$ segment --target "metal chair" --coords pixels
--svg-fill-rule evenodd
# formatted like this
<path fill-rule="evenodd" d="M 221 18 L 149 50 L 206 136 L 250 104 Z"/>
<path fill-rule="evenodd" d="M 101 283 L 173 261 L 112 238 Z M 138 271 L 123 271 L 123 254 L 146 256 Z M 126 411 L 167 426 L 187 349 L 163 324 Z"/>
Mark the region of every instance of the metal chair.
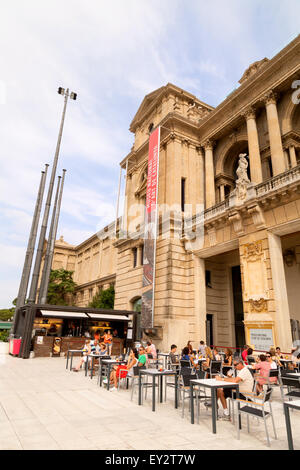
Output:
<path fill-rule="evenodd" d="M 251 401 L 245 400 L 238 398 L 234 400 L 237 404 L 237 438 L 240 439 L 240 426 L 239 426 L 241 414 L 246 414 L 247 418 L 247 428 L 248 434 L 250 431 L 249 415 L 251 416 L 264 421 L 265 430 L 267 438 L 267 444 L 270 448 L 270 442 L 268 430 L 267 425 L 267 419 L 271 417 L 274 432 L 275 440 L 277 437 L 271 403 L 271 398 L 273 390 L 272 388 L 268 388 L 267 390 L 262 393 L 262 398 L 256 397 L 255 401 Z M 269 409 L 270 410 L 266 411 L 265 406 L 268 401 Z"/>
<path fill-rule="evenodd" d="M 180 360 L 180 367 L 181 369 L 186 368 L 192 367 L 191 366 L 191 364 L 189 360 Z"/>
<path fill-rule="evenodd" d="M 247 356 L 247 363 L 250 365 L 255 363 L 256 362 L 254 357 L 250 356 Z"/>
<path fill-rule="evenodd" d="M 290 401 L 294 398 L 300 398 L 300 379 L 299 377 L 295 377 L 281 376 L 281 382 L 280 386 L 281 394 L 282 401 L 284 402 L 287 397 Z M 285 389 L 286 389 L 288 393 L 284 393 Z"/>
<path fill-rule="evenodd" d="M 187 398 L 190 399 L 190 381 L 193 380 L 197 379 L 197 375 L 189 372 L 189 373 L 186 371 L 181 375 L 182 381 L 178 389 L 179 391 L 179 395 L 183 394 L 182 395 L 182 418 L 184 418 L 185 405 L 185 401 Z M 197 391 L 195 389 L 194 392 L 196 392 Z M 196 397 L 196 393 L 195 394 L 195 399 Z M 189 404 L 190 406 L 190 402 L 189 400 Z"/>
<path fill-rule="evenodd" d="M 214 378 L 213 377 L 222 373 L 222 361 L 216 361 L 212 360 L 210 363 L 209 374 L 210 374 L 210 378 Z"/>
<path fill-rule="evenodd" d="M 133 375 L 127 375 L 128 382 L 130 381 L 132 382 L 131 393 L 131 401 L 133 400 L 134 390 L 135 390 L 135 386 L 138 385 L 139 377 L 139 370 L 142 370 L 147 368 L 144 366 L 138 367 L 140 366 L 136 366 L 134 367 L 133 368 Z M 143 377 L 142 375 L 142 403 L 143 401 L 143 389 L 146 389 L 146 386 L 150 386 L 152 384 L 148 384 L 148 378 L 147 376 Z M 144 380 L 146 377 L 147 382 L 144 382 Z"/>

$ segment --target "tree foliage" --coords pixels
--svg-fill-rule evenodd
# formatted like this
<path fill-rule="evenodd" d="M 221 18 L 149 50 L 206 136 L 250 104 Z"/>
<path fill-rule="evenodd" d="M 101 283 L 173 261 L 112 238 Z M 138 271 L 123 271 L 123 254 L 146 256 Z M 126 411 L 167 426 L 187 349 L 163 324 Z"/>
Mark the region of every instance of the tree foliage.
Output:
<path fill-rule="evenodd" d="M 67 305 L 66 298 L 66 294 L 72 294 L 75 292 L 76 284 L 73 280 L 72 276 L 74 272 L 63 269 L 58 269 L 56 270 L 51 270 L 47 298 L 47 303 L 54 305 Z"/>
<path fill-rule="evenodd" d="M 0 309 L 0 321 L 8 321 L 12 319 L 14 315 L 15 311 L 15 307 L 11 307 L 11 308 L 4 309 Z M 17 298 L 12 301 L 13 306 L 14 305 L 16 305 Z"/>
<path fill-rule="evenodd" d="M 14 315 L 15 309 L 16 308 L 11 308 L 7 309 L 0 309 L 0 321 L 7 321 L 11 320 Z"/>
<path fill-rule="evenodd" d="M 114 308 L 114 304 L 115 292 L 114 287 L 108 287 L 110 288 L 104 290 L 100 290 L 93 298 L 91 302 L 90 302 L 88 306 L 92 308 L 112 309 Z"/>

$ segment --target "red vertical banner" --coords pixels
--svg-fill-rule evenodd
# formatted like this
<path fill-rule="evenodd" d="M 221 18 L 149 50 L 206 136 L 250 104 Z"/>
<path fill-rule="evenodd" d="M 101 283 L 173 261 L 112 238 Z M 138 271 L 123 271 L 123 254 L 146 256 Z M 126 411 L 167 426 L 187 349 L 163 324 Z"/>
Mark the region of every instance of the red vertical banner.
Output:
<path fill-rule="evenodd" d="M 156 130 L 151 133 L 149 140 L 148 173 L 147 180 L 146 207 L 145 216 L 144 239 L 143 281 L 141 317 L 141 328 L 153 328 L 154 301 L 155 275 L 156 242 L 157 236 L 158 220 L 158 210 L 157 206 L 158 186 L 159 164 L 160 132 L 160 126 Z"/>

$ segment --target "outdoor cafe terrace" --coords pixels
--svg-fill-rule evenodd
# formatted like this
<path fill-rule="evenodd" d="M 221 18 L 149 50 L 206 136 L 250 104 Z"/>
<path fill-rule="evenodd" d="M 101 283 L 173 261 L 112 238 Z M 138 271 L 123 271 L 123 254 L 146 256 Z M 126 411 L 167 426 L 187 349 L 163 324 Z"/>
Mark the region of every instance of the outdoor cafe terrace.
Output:
<path fill-rule="evenodd" d="M 1 356 L 0 379 L 0 449 L 150 449 L 162 450 L 257 449 L 288 449 L 287 424 L 283 403 L 289 403 L 299 409 L 297 398 L 286 394 L 299 390 L 299 370 L 287 370 L 288 359 L 280 372 L 279 385 L 265 387 L 265 393 L 270 388 L 272 397 L 255 398 L 253 404 L 247 404 L 247 408 L 263 410 L 270 417 L 270 403 L 275 430 L 272 425 L 272 419 L 261 419 L 255 412 L 251 414 L 241 413 L 241 427 L 237 418 L 238 402 L 231 403 L 231 421 L 219 420 L 212 400 L 216 386 L 225 385 L 211 377 L 223 372 L 218 366 L 203 375 L 197 370 L 191 370 L 193 376 L 186 379 L 184 369 L 189 366 L 183 363 L 175 367 L 169 365 L 168 354 L 163 354 L 146 369 L 142 370 L 127 382 L 124 376 L 116 390 L 108 391 L 109 381 L 104 381 L 115 363 L 113 356 L 111 362 L 102 357 L 99 364 L 98 357 L 94 357 L 88 368 L 82 367 L 78 374 L 69 371 L 82 354 L 77 351 L 71 361 L 71 352 L 67 362 L 66 357 L 21 360 L 10 356 Z M 300 449 L 300 412 L 289 409 L 292 434 L 288 443 L 296 449 Z M 266 426 L 271 444 L 268 448 Z M 240 409 L 246 404 L 239 402 Z M 250 428 L 247 432 L 248 416 Z M 293 384 L 287 379 L 292 378 Z"/>

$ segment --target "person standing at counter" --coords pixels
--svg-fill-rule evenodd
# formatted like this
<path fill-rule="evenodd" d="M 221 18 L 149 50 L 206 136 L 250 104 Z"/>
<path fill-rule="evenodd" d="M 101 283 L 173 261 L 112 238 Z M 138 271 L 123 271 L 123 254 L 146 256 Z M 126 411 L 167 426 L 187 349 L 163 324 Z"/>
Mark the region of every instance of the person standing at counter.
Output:
<path fill-rule="evenodd" d="M 100 341 L 100 330 L 96 330 L 96 331 L 94 335 L 94 339 L 96 339 L 99 343 Z"/>
<path fill-rule="evenodd" d="M 112 347 L 112 338 L 111 331 L 109 330 L 105 330 L 105 333 L 103 338 L 104 342 L 106 345 L 108 352 L 109 356 L 111 355 Z"/>

